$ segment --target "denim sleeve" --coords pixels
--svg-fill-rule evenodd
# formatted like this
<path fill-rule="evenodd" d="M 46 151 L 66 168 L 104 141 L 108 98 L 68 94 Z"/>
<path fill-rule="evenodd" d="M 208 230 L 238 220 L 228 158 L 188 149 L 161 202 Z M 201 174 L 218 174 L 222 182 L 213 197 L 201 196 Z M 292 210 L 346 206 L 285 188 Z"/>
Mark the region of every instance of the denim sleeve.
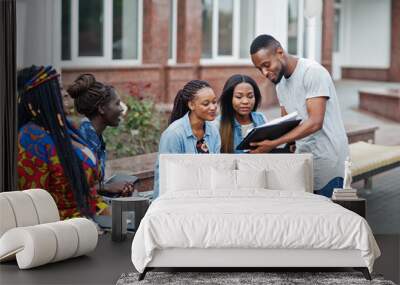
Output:
<path fill-rule="evenodd" d="M 219 131 L 215 130 L 217 131 L 214 133 L 213 133 L 211 141 L 213 142 L 212 145 L 212 149 L 211 153 L 215 153 L 218 154 L 220 153 L 221 145 L 221 140 L 220 136 Z"/>
<path fill-rule="evenodd" d="M 259 113 L 261 114 L 261 120 L 263 121 L 262 124 L 268 123 L 266 122 L 268 121 L 266 117 L 263 113 Z"/>
<path fill-rule="evenodd" d="M 183 145 L 178 134 L 178 133 L 168 130 L 166 130 L 162 135 L 160 140 L 158 157 L 155 165 L 154 174 L 154 188 L 153 199 L 156 199 L 159 195 L 159 156 L 160 154 L 171 153 L 182 153 L 184 152 Z"/>
<path fill-rule="evenodd" d="M 88 141 L 88 129 L 83 122 L 79 128 L 79 131 L 82 137 L 85 141 Z"/>
<path fill-rule="evenodd" d="M 214 127 L 215 125 L 215 127 L 219 132 L 220 126 L 220 117 L 218 117 L 213 121 L 211 123 Z"/>
<path fill-rule="evenodd" d="M 221 141 L 219 136 L 218 139 L 216 142 L 215 152 L 213 152 L 218 154 L 220 153 L 221 145 Z"/>
<path fill-rule="evenodd" d="M 166 130 L 161 137 L 159 147 L 159 152 L 160 154 L 165 153 L 183 153 L 184 151 L 182 142 L 178 134 L 178 133 L 171 131 Z"/>

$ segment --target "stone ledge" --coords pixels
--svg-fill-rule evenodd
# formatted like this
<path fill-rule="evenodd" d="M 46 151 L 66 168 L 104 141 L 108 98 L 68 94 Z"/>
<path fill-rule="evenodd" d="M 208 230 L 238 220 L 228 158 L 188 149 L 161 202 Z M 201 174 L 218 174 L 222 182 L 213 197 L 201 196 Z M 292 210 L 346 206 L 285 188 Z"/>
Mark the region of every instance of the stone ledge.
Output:
<path fill-rule="evenodd" d="M 395 121 L 400 122 L 400 89 L 390 89 L 378 88 L 376 89 L 364 89 L 359 91 L 359 108 L 376 114 Z"/>

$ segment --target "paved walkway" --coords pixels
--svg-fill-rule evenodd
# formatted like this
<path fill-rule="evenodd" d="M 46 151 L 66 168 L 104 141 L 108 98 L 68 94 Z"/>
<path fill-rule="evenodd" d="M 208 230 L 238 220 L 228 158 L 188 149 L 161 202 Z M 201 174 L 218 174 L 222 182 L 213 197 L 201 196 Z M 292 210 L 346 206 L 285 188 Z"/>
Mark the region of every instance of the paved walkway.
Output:
<path fill-rule="evenodd" d="M 356 183 L 352 186 L 359 189 L 359 195 L 367 199 L 367 219 L 375 235 L 376 234 L 400 234 L 400 168 L 397 168 L 373 177 L 373 189 L 365 189 L 362 182 Z M 363 111 L 358 110 L 358 90 L 362 88 L 379 87 L 400 88 L 400 83 L 388 83 L 364 81 L 352 80 L 342 80 L 335 83 L 343 117 L 344 123 L 363 124 L 370 126 L 378 126 L 379 128 L 376 133 L 376 143 L 384 145 L 400 145 L 400 124 L 373 114 Z M 264 111 L 268 119 L 276 118 L 280 115 L 279 107 L 273 107 Z"/>

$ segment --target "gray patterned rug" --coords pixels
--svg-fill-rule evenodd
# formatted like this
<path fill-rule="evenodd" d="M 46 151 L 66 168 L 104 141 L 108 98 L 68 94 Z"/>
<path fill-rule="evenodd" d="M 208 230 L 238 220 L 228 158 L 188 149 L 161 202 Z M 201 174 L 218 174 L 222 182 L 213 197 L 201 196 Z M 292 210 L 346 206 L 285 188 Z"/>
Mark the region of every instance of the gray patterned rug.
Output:
<path fill-rule="evenodd" d="M 134 273 L 122 274 L 116 285 L 130 285 L 139 284 L 137 285 L 154 284 L 160 285 L 167 284 L 175 285 L 198 284 L 228 285 L 265 284 L 282 284 L 286 285 L 303 284 L 354 285 L 363 284 L 396 285 L 392 281 L 384 280 L 382 276 L 378 275 L 372 275 L 373 281 L 366 280 L 360 272 L 278 272 L 190 272 L 148 272 L 144 280 L 138 282 L 138 273 Z"/>

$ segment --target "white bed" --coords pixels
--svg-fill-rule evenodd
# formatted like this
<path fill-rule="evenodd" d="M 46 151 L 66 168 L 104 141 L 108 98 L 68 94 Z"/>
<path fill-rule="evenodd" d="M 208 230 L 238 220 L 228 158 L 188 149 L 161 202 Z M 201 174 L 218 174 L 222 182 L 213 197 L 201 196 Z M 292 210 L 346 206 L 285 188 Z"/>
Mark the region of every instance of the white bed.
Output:
<path fill-rule="evenodd" d="M 367 222 L 361 217 L 321 196 L 312 194 L 312 157 L 308 155 L 287 155 L 279 154 L 249 155 L 175 155 L 160 155 L 160 197 L 153 202 L 141 223 L 132 244 L 132 262 L 143 278 L 148 269 L 156 267 L 342 267 L 364 268 L 363 274 L 368 278 L 374 263 L 380 252 Z"/>

